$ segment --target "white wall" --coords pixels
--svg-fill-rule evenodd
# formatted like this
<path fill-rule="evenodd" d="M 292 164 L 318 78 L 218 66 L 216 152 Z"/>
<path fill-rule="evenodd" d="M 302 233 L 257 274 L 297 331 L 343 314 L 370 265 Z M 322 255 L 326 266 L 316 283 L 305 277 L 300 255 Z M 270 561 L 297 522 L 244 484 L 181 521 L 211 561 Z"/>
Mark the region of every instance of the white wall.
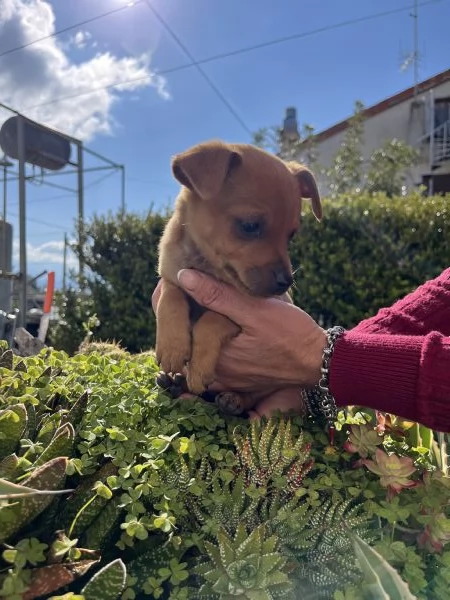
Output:
<path fill-rule="evenodd" d="M 413 110 L 413 101 L 410 99 L 391 107 L 376 115 L 366 118 L 364 129 L 363 157 L 367 161 L 374 150 L 380 148 L 385 142 L 395 138 L 404 141 L 420 150 L 423 154 L 420 163 L 406 174 L 406 185 L 411 186 L 421 184 L 422 175 L 429 173 L 428 151 L 426 147 L 420 147 L 419 138 L 427 133 L 430 129 L 430 99 L 450 98 L 450 80 L 434 88 L 431 97 L 428 91 L 418 97 L 422 102 L 420 107 Z M 317 144 L 318 161 L 321 167 L 330 168 L 333 159 L 345 137 L 345 130 Z M 329 193 L 326 180 L 316 172 L 322 195 Z M 439 173 L 450 172 L 450 165 L 439 169 Z"/>

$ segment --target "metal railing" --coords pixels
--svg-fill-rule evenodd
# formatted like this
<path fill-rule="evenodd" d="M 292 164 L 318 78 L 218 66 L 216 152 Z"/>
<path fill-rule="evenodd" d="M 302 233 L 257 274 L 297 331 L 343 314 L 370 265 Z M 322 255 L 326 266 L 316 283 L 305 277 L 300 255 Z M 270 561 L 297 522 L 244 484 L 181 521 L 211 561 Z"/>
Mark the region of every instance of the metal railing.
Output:
<path fill-rule="evenodd" d="M 433 130 L 430 140 L 430 161 L 432 166 L 437 166 L 446 160 L 450 160 L 450 120 L 445 122 Z"/>
<path fill-rule="evenodd" d="M 444 162 L 450 159 L 450 120 L 448 120 L 438 126 L 422 137 L 418 140 L 420 145 L 426 144 L 428 147 L 429 161 L 430 169 L 434 169 Z"/>

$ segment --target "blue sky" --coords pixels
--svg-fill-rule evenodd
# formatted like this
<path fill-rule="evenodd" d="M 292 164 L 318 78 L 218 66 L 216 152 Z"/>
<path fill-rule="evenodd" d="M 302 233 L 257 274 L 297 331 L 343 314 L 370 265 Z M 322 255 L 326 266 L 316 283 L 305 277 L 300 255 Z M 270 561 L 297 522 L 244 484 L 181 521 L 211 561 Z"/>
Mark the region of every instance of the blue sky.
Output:
<path fill-rule="evenodd" d="M 170 172 L 170 156 L 200 141 L 214 137 L 237 142 L 251 142 L 250 132 L 282 121 L 286 106 L 297 106 L 299 122 L 308 122 L 320 131 L 351 114 L 355 99 L 370 105 L 413 84 L 413 70 L 400 71 L 401 60 L 413 49 L 413 21 L 409 10 L 209 62 L 202 67 L 241 118 L 235 118 L 194 67 L 175 70 L 190 61 L 145 4 L 141 1 L 133 6 L 0 58 L 0 101 L 53 126 L 85 139 L 88 147 L 126 167 L 126 204 L 129 211 L 143 212 L 151 206 L 158 209 L 172 203 L 179 189 Z M 202 59 L 276 39 L 407 6 L 409 0 L 226 0 L 149 0 L 197 61 Z M 123 0 L 27 0 L 0 0 L 0 53 L 108 11 L 127 5 Z M 77 203 L 75 193 L 33 183 L 27 186 L 29 270 L 33 275 L 45 268 L 55 269 L 60 283 L 63 234 L 72 235 Z M 419 8 L 420 80 L 450 67 L 450 0 L 438 0 Z M 120 203 L 120 179 L 118 173 L 100 181 L 107 173 L 86 174 L 85 216 L 117 209 Z M 8 213 L 17 238 L 17 185 L 12 182 L 8 188 Z M 140 81 L 121 89 L 111 88 L 90 94 L 83 92 L 140 77 Z M 46 180 L 72 189 L 75 182 L 70 175 Z M 61 102 L 53 102 L 64 96 L 73 96 Z"/>

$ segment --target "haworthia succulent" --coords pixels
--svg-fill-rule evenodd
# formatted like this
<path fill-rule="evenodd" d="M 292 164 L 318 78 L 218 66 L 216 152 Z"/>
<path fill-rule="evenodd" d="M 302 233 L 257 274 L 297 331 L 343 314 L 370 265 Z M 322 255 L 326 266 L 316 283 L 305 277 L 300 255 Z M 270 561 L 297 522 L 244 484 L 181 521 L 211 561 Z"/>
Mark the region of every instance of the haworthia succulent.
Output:
<path fill-rule="evenodd" d="M 5 368 L 11 370 L 12 370 L 13 366 L 13 354 L 12 350 L 8 349 L 9 350 L 4 351 L 0 358 L 0 368 Z"/>
<path fill-rule="evenodd" d="M 14 370 L 20 372 L 27 372 L 27 367 L 24 361 L 25 360 L 19 360 L 16 364 Z"/>
<path fill-rule="evenodd" d="M 46 415 L 42 419 L 39 424 L 37 437 L 36 439 L 45 447 L 50 443 L 60 425 L 60 422 L 54 419 L 53 416 Z"/>
<path fill-rule="evenodd" d="M 4 457 L 0 462 L 0 478 L 4 478 L 10 481 L 13 481 L 15 477 L 19 460 L 16 454 L 14 453 Z"/>
<path fill-rule="evenodd" d="M 61 528 L 68 530 L 79 511 L 95 494 L 93 490 L 94 485 L 98 480 L 105 484 L 108 477 L 117 474 L 118 468 L 110 462 L 107 462 L 94 473 L 84 478 L 81 484 L 77 486 L 73 494 L 65 503 L 62 511 L 60 515 L 60 520 Z M 98 500 L 94 500 L 88 508 L 88 512 L 84 515 L 85 510 L 80 516 L 79 520 L 83 527 L 89 526 L 105 505 L 107 500 L 98 496 Z M 77 531 L 81 531 L 84 529 L 79 529 L 77 525 Z"/>
<path fill-rule="evenodd" d="M 83 575 L 94 565 L 99 561 L 96 560 L 83 560 L 73 563 L 55 564 L 42 567 L 31 570 L 31 577 L 28 590 L 22 595 L 22 600 L 32 600 L 39 597 L 46 596 L 71 583 Z M 103 597 L 107 597 L 99 595 L 97 600 Z"/>
<path fill-rule="evenodd" d="M 27 414 L 25 406 L 22 404 L 17 404 L 0 411 L 0 460 L 15 451 L 22 436 L 25 430 L 27 422 Z"/>
<path fill-rule="evenodd" d="M 85 391 L 72 406 L 69 411 L 65 418 L 66 421 L 72 424 L 76 431 L 77 431 L 80 426 L 83 417 L 86 411 L 87 405 L 88 405 L 89 395 L 88 391 Z"/>
<path fill-rule="evenodd" d="M 13 504 L 10 504 L 0 507 L 0 543 L 7 540 L 24 526 L 30 522 L 47 508 L 54 499 L 54 495 L 40 495 L 27 495 L 15 500 Z M 60 490 L 63 486 L 66 476 L 67 458 L 62 457 L 58 457 L 46 463 L 34 471 L 27 479 L 22 482 L 22 486 L 38 490 Z"/>
<path fill-rule="evenodd" d="M 36 413 L 36 409 L 32 403 L 26 403 L 27 417 L 27 426 L 25 436 L 30 439 L 34 439 L 36 434 L 37 424 Z"/>
<path fill-rule="evenodd" d="M 35 467 L 39 466 L 52 459 L 58 457 L 71 457 L 73 449 L 75 434 L 74 428 L 69 422 L 57 429 L 52 439 L 48 445 L 37 459 L 34 464 Z"/>
<path fill-rule="evenodd" d="M 101 550 L 105 545 L 105 541 L 109 538 L 108 534 L 114 529 L 115 530 L 121 515 L 119 507 L 121 500 L 120 496 L 115 496 L 109 501 L 92 523 L 86 530 L 83 535 L 81 540 L 83 546 L 95 550 Z"/>
<path fill-rule="evenodd" d="M 95 574 L 84 587 L 80 592 L 86 600 L 99 600 L 101 597 L 109 600 L 116 600 L 121 594 L 125 586 L 126 578 L 126 568 L 124 563 L 119 558 L 109 563 Z"/>

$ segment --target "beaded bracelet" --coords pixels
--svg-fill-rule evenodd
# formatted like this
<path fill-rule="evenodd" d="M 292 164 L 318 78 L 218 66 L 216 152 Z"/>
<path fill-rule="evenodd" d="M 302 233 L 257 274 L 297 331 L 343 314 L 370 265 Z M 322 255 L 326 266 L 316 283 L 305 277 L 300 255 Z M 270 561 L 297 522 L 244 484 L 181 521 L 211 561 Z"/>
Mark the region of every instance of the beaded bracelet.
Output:
<path fill-rule="evenodd" d="M 334 439 L 334 423 L 337 417 L 338 411 L 335 400 L 329 390 L 329 370 L 332 356 L 337 339 L 347 330 L 340 326 L 334 326 L 326 331 L 327 339 L 327 345 L 324 349 L 323 354 L 321 372 L 321 377 L 317 386 L 310 389 L 302 389 L 303 398 L 309 413 L 315 417 L 324 418 L 327 422 L 329 430 L 330 440 L 332 446 Z"/>

